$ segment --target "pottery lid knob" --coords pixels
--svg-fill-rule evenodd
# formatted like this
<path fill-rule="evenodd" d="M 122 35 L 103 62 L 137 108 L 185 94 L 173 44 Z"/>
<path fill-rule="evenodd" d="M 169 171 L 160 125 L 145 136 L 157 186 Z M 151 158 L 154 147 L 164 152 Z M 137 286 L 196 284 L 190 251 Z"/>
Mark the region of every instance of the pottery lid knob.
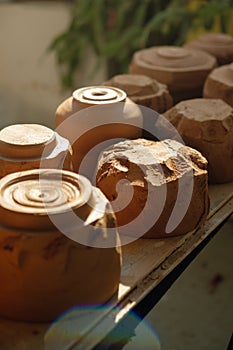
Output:
<path fill-rule="evenodd" d="M 167 59 L 178 59 L 187 57 L 191 55 L 191 52 L 183 48 L 177 47 L 167 47 L 166 46 L 158 48 L 157 53 L 160 56 Z"/>
<path fill-rule="evenodd" d="M 92 105 L 106 104 L 125 101 L 127 94 L 122 90 L 114 87 L 98 86 L 91 86 L 75 90 L 73 93 L 73 98 L 77 101 L 91 106 Z"/>

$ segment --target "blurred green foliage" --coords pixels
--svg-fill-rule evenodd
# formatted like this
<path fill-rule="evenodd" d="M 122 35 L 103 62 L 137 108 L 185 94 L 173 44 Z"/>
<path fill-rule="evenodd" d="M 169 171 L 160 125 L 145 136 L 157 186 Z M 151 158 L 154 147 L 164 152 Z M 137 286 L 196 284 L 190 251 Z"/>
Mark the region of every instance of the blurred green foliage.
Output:
<path fill-rule="evenodd" d="M 227 32 L 232 15 L 233 0 L 211 0 L 209 1 L 197 0 L 80 0 L 74 0 L 71 9 L 71 16 L 69 25 L 67 29 L 51 42 L 50 50 L 54 51 L 61 73 L 61 83 L 64 88 L 70 88 L 74 87 L 75 74 L 85 56 L 88 47 L 92 47 L 97 56 L 97 64 L 102 57 L 106 58 L 111 71 L 110 75 L 118 73 L 126 72 L 133 53 L 137 50 L 150 46 L 161 45 L 182 45 L 190 32 L 201 26 L 203 29 L 208 31 L 213 29 L 216 18 L 219 20 L 219 32 Z"/>

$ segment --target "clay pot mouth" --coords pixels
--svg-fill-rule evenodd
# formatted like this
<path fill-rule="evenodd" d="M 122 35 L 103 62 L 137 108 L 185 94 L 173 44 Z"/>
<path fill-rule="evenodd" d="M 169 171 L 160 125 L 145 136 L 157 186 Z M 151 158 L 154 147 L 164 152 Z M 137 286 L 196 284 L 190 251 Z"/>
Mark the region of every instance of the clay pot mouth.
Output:
<path fill-rule="evenodd" d="M 127 94 L 122 90 L 114 87 L 98 86 L 90 86 L 92 87 L 87 87 L 76 90 L 72 94 L 74 99 L 79 102 L 83 103 L 87 103 L 91 105 L 100 104 L 106 104 L 125 101 Z"/>
<path fill-rule="evenodd" d="M 89 211 L 86 205 L 91 198 L 92 186 L 89 180 L 82 176 L 68 171 L 52 169 L 35 169 L 11 174 L 6 176 L 0 180 L 0 204 L 1 222 L 9 226 L 20 225 L 27 227 L 36 227 L 41 225 L 47 227 L 50 222 L 50 217 L 57 215 L 64 215 L 73 211 L 78 215 L 80 210 L 83 211 L 84 206 L 88 215 Z"/>
<path fill-rule="evenodd" d="M 14 124 L 6 127 L 0 131 L 0 156 L 8 158 L 22 159 L 31 158 L 40 158 L 45 150 L 46 155 L 51 152 L 56 146 L 56 135 L 54 131 L 42 125 L 34 124 Z"/>

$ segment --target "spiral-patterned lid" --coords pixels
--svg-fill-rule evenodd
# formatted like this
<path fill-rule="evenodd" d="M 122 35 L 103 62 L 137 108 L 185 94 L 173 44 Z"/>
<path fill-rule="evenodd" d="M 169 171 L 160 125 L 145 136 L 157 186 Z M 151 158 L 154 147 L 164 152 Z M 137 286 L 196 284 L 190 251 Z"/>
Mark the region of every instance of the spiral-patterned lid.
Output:
<path fill-rule="evenodd" d="M 54 131 L 49 128 L 42 125 L 34 124 L 15 124 L 3 128 L 0 132 L 0 156 L 12 158 L 37 158 L 41 157 L 42 153 L 46 148 L 46 153 L 50 152 L 56 145 L 56 136 Z"/>
<path fill-rule="evenodd" d="M 113 87 L 99 86 L 89 86 L 91 87 L 86 87 L 78 89 L 73 92 L 73 98 L 80 103 L 85 104 L 88 106 L 114 103 L 118 102 L 122 102 L 126 100 L 127 95 L 124 91 L 118 88 Z"/>
<path fill-rule="evenodd" d="M 61 216 L 62 220 L 66 220 L 67 214 L 73 212 L 78 215 L 85 215 L 89 210 L 87 203 L 91 196 L 92 188 L 91 183 L 84 177 L 68 171 L 51 169 L 38 169 L 14 173 L 6 176 L 0 180 L 0 224 L 21 228 L 30 228 L 37 229 L 53 227 L 52 221 L 55 216 Z"/>
<path fill-rule="evenodd" d="M 214 57 L 204 52 L 197 50 L 193 50 L 180 47 L 170 46 L 159 46 L 157 47 L 153 47 L 137 51 L 134 55 L 133 59 L 134 59 L 136 65 L 158 70 L 182 71 L 193 70 L 197 70 L 205 68 L 212 68 L 216 65 L 216 61 Z"/>

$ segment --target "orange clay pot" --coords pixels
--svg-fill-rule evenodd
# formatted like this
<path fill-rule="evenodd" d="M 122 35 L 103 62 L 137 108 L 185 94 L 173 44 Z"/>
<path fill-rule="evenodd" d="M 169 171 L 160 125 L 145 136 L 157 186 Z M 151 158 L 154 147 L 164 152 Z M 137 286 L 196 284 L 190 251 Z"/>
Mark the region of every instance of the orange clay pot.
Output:
<path fill-rule="evenodd" d="M 231 63 L 233 60 L 233 38 L 231 35 L 223 33 L 206 33 L 201 35 L 194 40 L 185 43 L 184 47 L 192 49 L 197 49 L 208 53 L 213 55 L 216 58 L 219 65 L 223 65 Z"/>
<path fill-rule="evenodd" d="M 107 146 L 115 142 L 116 139 L 133 139 L 141 136 L 143 123 L 142 116 L 140 109 L 134 102 L 129 99 L 124 91 L 115 87 L 97 86 L 92 86 L 79 89 L 73 92 L 72 96 L 60 104 L 56 111 L 56 124 L 58 133 L 70 140 L 73 151 L 73 162 L 74 170 L 91 178 L 96 167 L 98 157 L 101 151 Z"/>
<path fill-rule="evenodd" d="M 47 169 L 25 171 L 8 175 L 0 180 L 0 274 L 1 278 L 0 291 L 0 315 L 13 320 L 43 322 L 52 320 L 71 307 L 78 305 L 88 305 L 104 303 L 117 291 L 120 276 L 121 258 L 117 233 L 115 226 L 115 218 L 109 210 L 109 203 L 99 189 L 92 187 L 89 181 L 85 178 L 68 171 Z M 109 227 L 113 230 L 109 236 Z"/>
<path fill-rule="evenodd" d="M 233 107 L 233 63 L 230 63 L 232 64 L 222 66 L 215 69 L 210 73 L 205 82 L 203 93 L 203 96 L 207 98 L 215 98 L 213 99 L 219 98 L 223 100 L 231 106 Z"/>
<path fill-rule="evenodd" d="M 175 103 L 182 100 L 201 96 L 204 82 L 207 76 L 216 65 L 216 61 L 215 57 L 202 51 L 172 46 L 161 46 L 157 47 L 153 47 L 138 51 L 133 56 L 129 69 L 130 73 L 137 74 L 144 74 L 162 83 L 167 85 Z"/>

